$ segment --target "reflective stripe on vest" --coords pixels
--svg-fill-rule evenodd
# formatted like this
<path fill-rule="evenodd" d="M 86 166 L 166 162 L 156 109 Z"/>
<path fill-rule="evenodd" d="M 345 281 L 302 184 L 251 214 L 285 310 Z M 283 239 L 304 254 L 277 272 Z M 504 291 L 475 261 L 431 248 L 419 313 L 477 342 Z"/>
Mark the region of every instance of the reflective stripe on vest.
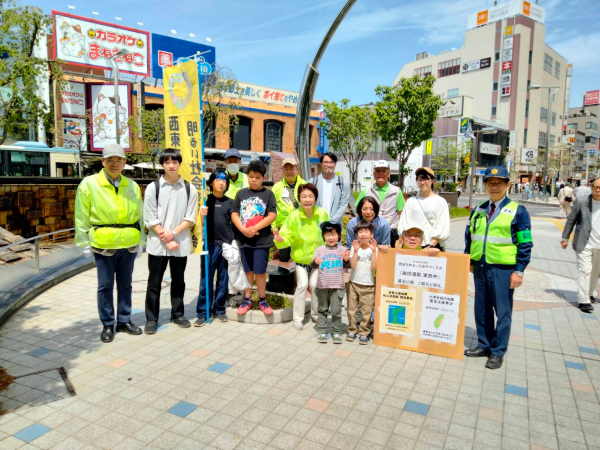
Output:
<path fill-rule="evenodd" d="M 511 229 L 512 222 L 517 212 L 518 207 L 518 203 L 511 201 L 506 206 L 501 209 L 499 213 L 492 222 L 488 224 L 487 219 L 486 211 L 481 207 L 483 203 L 477 207 L 471 219 L 470 225 L 471 239 L 471 259 L 479 261 L 485 253 L 485 261 L 490 264 L 499 264 L 512 265 L 516 264 L 517 245 L 513 243 Z"/>

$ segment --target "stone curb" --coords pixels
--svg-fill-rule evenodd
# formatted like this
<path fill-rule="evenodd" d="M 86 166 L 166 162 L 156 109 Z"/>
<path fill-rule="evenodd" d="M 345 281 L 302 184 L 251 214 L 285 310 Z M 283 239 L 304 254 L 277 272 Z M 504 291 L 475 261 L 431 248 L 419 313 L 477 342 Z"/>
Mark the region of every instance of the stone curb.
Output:
<path fill-rule="evenodd" d="M 226 314 L 229 320 L 236 321 L 241 323 L 260 324 L 275 324 L 289 322 L 293 320 L 293 307 L 277 310 L 276 309 L 272 315 L 266 315 L 260 310 L 250 310 L 244 315 L 237 314 L 237 301 L 235 301 L 236 297 L 242 297 L 240 296 L 232 297 L 231 304 L 235 305 L 226 309 Z M 311 301 L 307 298 L 305 306 L 305 314 L 309 314 L 311 307 Z M 293 301 L 293 296 L 286 294 L 281 294 L 277 293 L 276 295 L 284 296 Z M 267 293 L 271 295 L 275 293 Z"/>

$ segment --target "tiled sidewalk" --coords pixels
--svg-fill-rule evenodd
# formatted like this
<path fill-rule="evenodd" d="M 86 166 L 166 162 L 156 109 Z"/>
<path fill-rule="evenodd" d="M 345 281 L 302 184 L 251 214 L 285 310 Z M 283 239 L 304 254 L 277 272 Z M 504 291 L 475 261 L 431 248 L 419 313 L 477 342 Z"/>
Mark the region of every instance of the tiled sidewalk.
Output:
<path fill-rule="evenodd" d="M 510 345 L 504 367 L 496 372 L 484 369 L 485 359 L 456 360 L 371 345 L 317 343 L 312 323 L 299 333 L 289 324 L 275 326 L 217 322 L 201 328 L 180 329 L 168 322 L 168 287 L 163 290 L 162 326 L 156 336 L 117 335 L 113 344 L 99 342 L 101 326 L 97 317 L 95 270 L 90 270 L 56 286 L 31 302 L 0 329 L 0 364 L 13 376 L 64 366 L 77 391 L 77 397 L 68 397 L 63 383 L 56 371 L 18 379 L 0 395 L 0 401 L 9 413 L 0 416 L 0 448 L 115 449 L 258 449 L 262 448 L 293 449 L 472 449 L 571 449 L 600 448 L 600 405 L 596 393 L 600 386 L 600 324 L 597 315 L 583 315 L 567 302 L 553 303 L 554 307 L 515 311 Z M 137 262 L 134 277 L 134 322 L 143 325 L 146 270 L 146 255 Z M 198 258 L 191 257 L 187 266 L 186 316 L 192 320 L 199 276 Z M 472 304 L 469 300 L 466 346 L 473 346 L 474 326 Z"/>

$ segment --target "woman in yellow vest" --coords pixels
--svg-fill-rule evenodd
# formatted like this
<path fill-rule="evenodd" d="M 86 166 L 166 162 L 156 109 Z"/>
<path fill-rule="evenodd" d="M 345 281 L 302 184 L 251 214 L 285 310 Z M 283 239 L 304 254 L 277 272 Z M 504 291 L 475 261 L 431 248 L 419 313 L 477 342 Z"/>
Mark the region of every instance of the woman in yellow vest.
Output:
<path fill-rule="evenodd" d="M 505 167 L 494 166 L 487 169 L 484 176 L 484 185 L 490 200 L 482 202 L 473 210 L 465 233 L 466 253 L 470 253 L 472 270 L 474 274 L 475 292 L 475 317 L 478 340 L 478 346 L 464 351 L 464 355 L 470 357 L 489 357 L 485 367 L 492 369 L 500 368 L 508 345 L 510 333 L 514 290 L 522 284 L 523 273 L 530 260 L 532 244 L 530 217 L 526 209 L 508 198 L 507 194 L 510 187 L 509 174 Z"/>

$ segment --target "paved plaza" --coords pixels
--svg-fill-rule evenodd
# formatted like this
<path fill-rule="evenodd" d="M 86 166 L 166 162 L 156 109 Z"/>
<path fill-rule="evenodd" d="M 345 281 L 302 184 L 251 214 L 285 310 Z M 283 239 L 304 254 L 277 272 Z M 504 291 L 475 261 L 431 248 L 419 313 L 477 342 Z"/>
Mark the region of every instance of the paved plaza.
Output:
<path fill-rule="evenodd" d="M 17 379 L 0 396 L 0 449 L 269 449 L 492 449 L 600 449 L 600 403 L 596 392 L 600 389 L 600 307 L 592 314 L 582 314 L 574 305 L 576 264 L 573 250 L 560 250 L 560 230 L 564 221 L 541 218 L 533 221 L 534 253 L 522 290 L 517 291 L 509 350 L 503 367 L 495 372 L 484 368 L 485 358 L 457 360 L 355 342 L 317 344 L 315 326 L 308 321 L 303 331 L 296 331 L 290 323 L 273 325 L 214 323 L 201 328 L 180 329 L 169 322 L 168 277 L 163 285 L 161 325 L 156 336 L 131 336 L 119 333 L 112 344 L 102 344 L 96 305 L 96 273 L 93 268 L 47 290 L 20 310 L 0 330 L 0 366 Z M 147 265 L 146 255 L 137 261 L 134 275 L 133 322 L 143 326 Z M 199 280 L 199 258 L 190 256 L 186 273 L 186 317 L 193 319 Z M 462 234 L 466 221 L 452 222 L 453 239 L 448 244 L 449 251 L 462 251 Z M 468 302 L 465 346 L 473 346 L 474 326 L 472 298 Z M 67 385 L 56 368 L 64 367 L 78 395 L 70 396 Z"/>

